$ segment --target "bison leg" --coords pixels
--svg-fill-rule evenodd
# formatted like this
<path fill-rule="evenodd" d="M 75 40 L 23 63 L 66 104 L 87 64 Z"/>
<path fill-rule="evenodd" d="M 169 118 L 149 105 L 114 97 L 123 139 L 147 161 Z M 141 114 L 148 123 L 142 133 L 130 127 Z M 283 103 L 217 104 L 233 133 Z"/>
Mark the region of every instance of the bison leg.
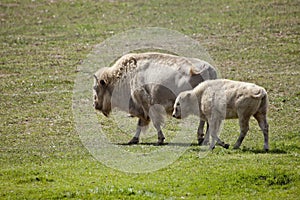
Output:
<path fill-rule="evenodd" d="M 268 137 L 269 126 L 267 122 L 266 115 L 267 114 L 258 113 L 257 112 L 254 116 L 258 123 L 261 130 L 262 130 L 264 137 L 264 150 L 267 151 L 269 150 Z"/>
<path fill-rule="evenodd" d="M 134 136 L 128 143 L 130 145 L 134 144 L 138 144 L 139 142 L 139 140 L 140 134 L 144 127 L 145 130 L 145 126 L 146 128 L 149 124 L 150 120 L 145 120 L 139 119 L 138 122 L 136 132 Z"/>
<path fill-rule="evenodd" d="M 162 145 L 164 142 L 165 138 L 161 130 L 159 130 L 158 133 L 158 140 L 157 144 L 160 145 Z"/>
<path fill-rule="evenodd" d="M 164 143 L 165 137 L 161 129 L 161 127 L 160 123 L 155 123 L 157 122 L 153 121 L 154 127 L 155 127 L 157 131 L 158 137 L 157 145 L 162 145 Z"/>
<path fill-rule="evenodd" d="M 162 105 L 156 104 L 151 106 L 149 110 L 149 116 L 154 126 L 157 131 L 158 136 L 158 140 L 157 144 L 160 145 L 162 145 L 164 143 L 164 139 L 165 139 L 164 135 L 161 129 L 161 125 L 163 124 L 164 120 L 164 115 L 166 114 L 165 109 Z"/>
<path fill-rule="evenodd" d="M 212 149 L 211 150 L 215 148 L 215 141 L 217 141 L 217 144 L 227 149 L 229 148 L 229 144 L 225 144 L 218 136 L 218 135 L 221 125 L 222 120 L 218 119 L 213 119 L 215 120 L 210 120 L 209 123 L 210 124 L 209 128 L 209 132 L 208 132 L 212 137 L 212 141 L 210 145 L 209 149 Z"/>
<path fill-rule="evenodd" d="M 139 139 L 142 128 L 138 125 L 136 129 L 136 132 L 134 136 L 128 143 L 130 145 L 134 144 L 138 144 L 139 143 Z"/>
<path fill-rule="evenodd" d="M 239 117 L 240 133 L 240 135 L 237 141 L 234 146 L 234 149 L 238 149 L 242 143 L 249 129 L 249 123 L 250 117 L 240 116 L 242 117 Z"/>

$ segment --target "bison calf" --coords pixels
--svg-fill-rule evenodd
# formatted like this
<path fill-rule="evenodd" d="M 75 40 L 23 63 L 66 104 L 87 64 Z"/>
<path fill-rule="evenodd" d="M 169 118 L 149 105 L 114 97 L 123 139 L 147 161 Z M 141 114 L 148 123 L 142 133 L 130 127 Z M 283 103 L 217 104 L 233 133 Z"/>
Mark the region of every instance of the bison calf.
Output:
<path fill-rule="evenodd" d="M 240 135 L 234 146 L 235 149 L 239 148 L 249 129 L 249 121 L 251 116 L 254 116 L 258 123 L 264 135 L 264 148 L 267 152 L 269 148 L 268 141 L 268 131 L 267 114 L 268 100 L 267 93 L 264 88 L 250 83 L 234 81 L 223 79 L 218 79 L 216 80 L 209 80 L 199 84 L 199 85 L 192 90 L 181 92 L 176 99 L 173 112 L 173 117 L 178 118 L 182 118 L 186 117 L 190 114 L 198 115 L 201 119 L 208 122 L 209 126 L 209 133 L 212 137 L 212 142 L 210 145 L 210 149 L 214 149 L 215 141 L 225 148 L 229 148 L 229 144 L 225 144 L 218 136 L 218 134 L 222 120 L 238 118 L 240 127 Z M 208 136 L 205 140 L 209 140 Z"/>

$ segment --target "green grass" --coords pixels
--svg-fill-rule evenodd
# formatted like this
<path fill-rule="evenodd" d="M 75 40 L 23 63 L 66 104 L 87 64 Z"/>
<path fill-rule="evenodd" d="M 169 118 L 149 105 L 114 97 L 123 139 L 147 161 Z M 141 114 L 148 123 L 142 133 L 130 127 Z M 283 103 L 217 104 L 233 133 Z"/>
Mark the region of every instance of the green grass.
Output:
<path fill-rule="evenodd" d="M 298 199 L 300 194 L 300 77 L 299 46 L 300 21 L 299 16 L 300 2 L 296 0 L 252 1 L 179 1 L 49 1 L 11 1 L 5 0 L 0 2 L 0 55 L 0 199 L 61 199 L 65 198 L 88 199 L 195 199 L 203 198 L 218 199 Z M 240 150 L 226 150 L 218 147 L 204 158 L 199 158 L 200 147 L 193 145 L 177 160 L 167 167 L 151 173 L 139 174 L 124 173 L 105 166 L 92 157 L 82 144 L 75 128 L 72 106 L 73 87 L 78 67 L 95 46 L 115 34 L 131 29 L 143 27 L 163 27 L 181 32 L 199 41 L 207 49 L 224 78 L 253 82 L 266 88 L 270 99 L 269 119 L 270 127 L 270 153 L 262 153 L 263 138 L 255 122 L 251 120 L 250 130 Z M 224 125 L 221 137 L 232 145 L 238 137 L 238 125 L 236 120 L 230 120 Z M 141 146 L 124 148 L 135 151 L 143 150 Z M 127 142 L 132 135 L 122 135 L 122 141 Z M 155 136 L 146 140 L 155 143 Z M 149 146 L 150 150 L 161 147 Z"/>

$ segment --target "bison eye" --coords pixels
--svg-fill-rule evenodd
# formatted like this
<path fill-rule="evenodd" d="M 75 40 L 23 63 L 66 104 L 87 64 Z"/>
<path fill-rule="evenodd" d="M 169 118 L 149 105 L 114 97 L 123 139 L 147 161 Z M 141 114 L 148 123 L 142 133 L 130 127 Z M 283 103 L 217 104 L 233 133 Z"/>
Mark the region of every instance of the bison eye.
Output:
<path fill-rule="evenodd" d="M 103 86 L 107 84 L 106 83 L 104 80 L 100 80 L 100 84 Z"/>

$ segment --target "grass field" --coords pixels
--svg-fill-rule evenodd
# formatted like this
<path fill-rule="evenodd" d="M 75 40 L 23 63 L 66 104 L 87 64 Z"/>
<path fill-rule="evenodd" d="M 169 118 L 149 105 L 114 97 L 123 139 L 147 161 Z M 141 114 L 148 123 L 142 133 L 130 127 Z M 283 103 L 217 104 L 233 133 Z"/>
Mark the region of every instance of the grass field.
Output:
<path fill-rule="evenodd" d="M 164 1 L 116 1 L 34 0 L 14 1 L 2 0 L 0 4 L 0 47 L 0 199 L 61 199 L 65 198 L 84 199 L 277 199 L 298 199 L 300 195 L 300 36 L 300 0 L 244 1 L 240 0 Z M 121 172 L 107 167 L 92 157 L 82 143 L 75 127 L 72 105 L 73 89 L 78 67 L 96 45 L 116 34 L 127 30 L 144 27 L 162 27 L 181 32 L 198 41 L 208 50 L 223 78 L 252 82 L 267 88 L 270 100 L 269 116 L 270 132 L 270 153 L 262 152 L 263 141 L 261 133 L 253 120 L 248 134 L 240 150 L 224 149 L 218 147 L 204 158 L 197 157 L 201 147 L 194 145 L 190 146 L 183 155 L 172 164 L 155 172 L 138 174 Z M 221 137 L 232 145 L 239 135 L 237 120 L 227 121 Z M 125 148 L 140 148 L 142 145 Z M 149 146 L 153 149 L 161 147 Z M 154 136 L 151 141 L 156 141 Z"/>

